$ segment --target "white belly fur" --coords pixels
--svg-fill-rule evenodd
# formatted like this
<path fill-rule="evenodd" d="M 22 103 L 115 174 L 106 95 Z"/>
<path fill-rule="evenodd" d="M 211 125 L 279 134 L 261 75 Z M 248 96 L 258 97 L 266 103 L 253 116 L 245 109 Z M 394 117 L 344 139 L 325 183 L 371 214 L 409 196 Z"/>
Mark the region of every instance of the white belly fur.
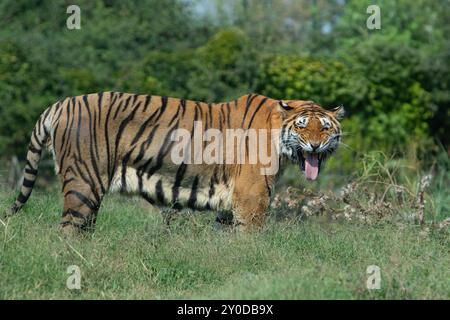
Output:
<path fill-rule="evenodd" d="M 223 184 L 216 184 L 214 195 L 209 199 L 209 185 L 203 185 L 199 184 L 197 189 L 196 202 L 196 207 L 206 207 L 208 203 L 212 210 L 232 210 L 232 194 L 233 186 L 229 187 Z M 162 175 L 155 173 L 149 178 L 144 174 L 142 178 L 143 182 L 143 191 L 152 198 L 156 200 L 156 184 L 160 179 L 162 182 L 162 187 L 165 199 L 169 202 L 172 197 L 173 177 L 166 178 Z M 127 167 L 125 177 L 126 185 L 124 189 L 129 193 L 135 193 L 139 192 L 139 188 L 138 179 L 135 168 Z M 121 170 L 118 170 L 113 178 L 109 191 L 112 192 L 116 192 L 122 190 L 122 175 Z M 191 193 L 191 189 L 179 187 L 178 203 L 183 206 L 186 206 Z"/>

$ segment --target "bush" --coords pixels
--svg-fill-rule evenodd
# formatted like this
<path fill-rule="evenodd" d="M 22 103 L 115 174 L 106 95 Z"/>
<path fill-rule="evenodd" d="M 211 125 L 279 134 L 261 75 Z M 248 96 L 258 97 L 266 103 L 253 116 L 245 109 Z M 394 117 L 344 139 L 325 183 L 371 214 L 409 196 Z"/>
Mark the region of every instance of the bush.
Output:
<path fill-rule="evenodd" d="M 428 122 L 432 114 L 431 99 L 430 93 L 424 89 L 421 83 L 421 74 L 409 66 L 418 64 L 421 57 L 412 49 L 385 43 L 377 42 L 373 44 L 367 42 L 354 50 L 353 55 L 341 61 L 290 56 L 273 56 L 263 62 L 259 76 L 259 91 L 273 98 L 312 100 L 326 107 L 336 106 L 341 104 L 345 106 L 348 120 L 344 124 L 344 131 L 348 131 L 351 138 L 347 140 L 352 148 L 362 152 L 367 150 L 378 149 L 386 151 L 401 151 L 411 138 L 429 143 L 429 131 Z"/>
<path fill-rule="evenodd" d="M 357 105 L 359 101 L 363 98 L 366 87 L 359 77 L 353 75 L 350 69 L 340 62 L 332 60 L 322 60 L 308 57 L 288 56 L 272 56 L 264 59 L 259 72 L 257 90 L 262 93 L 271 97 L 281 99 L 289 99 L 312 100 L 324 106 L 336 106 L 343 103 L 352 112 Z"/>
<path fill-rule="evenodd" d="M 353 51 L 352 55 L 345 55 L 346 63 L 351 66 L 355 73 L 365 77 L 367 84 L 367 89 L 364 97 L 359 103 L 358 110 L 359 117 L 367 122 L 363 129 L 364 135 L 372 137 L 372 146 L 382 146 L 389 150 L 400 151 L 412 138 L 421 141 L 427 141 L 429 136 L 429 121 L 434 112 L 431 101 L 431 94 L 425 89 L 423 84 L 425 76 L 418 67 L 422 60 L 421 54 L 416 50 L 406 45 L 394 43 L 384 38 L 373 38 L 358 45 Z"/>
<path fill-rule="evenodd" d="M 26 50 L 17 43 L 7 41 L 0 44 L 0 150 L 0 154 L 24 154 L 33 127 L 39 115 L 48 105 L 50 98 L 48 92 L 49 85 L 42 75 L 48 73 L 44 67 L 26 55 Z"/>
<path fill-rule="evenodd" d="M 142 61 L 132 73 L 132 78 L 128 82 L 138 87 L 141 92 L 145 92 L 150 94 L 165 95 L 212 102 L 233 99 L 241 95 L 248 93 L 256 77 L 258 56 L 252 50 L 249 39 L 239 29 L 224 29 L 214 35 L 204 45 L 194 49 L 187 48 L 179 51 L 154 51 L 147 53 Z"/>

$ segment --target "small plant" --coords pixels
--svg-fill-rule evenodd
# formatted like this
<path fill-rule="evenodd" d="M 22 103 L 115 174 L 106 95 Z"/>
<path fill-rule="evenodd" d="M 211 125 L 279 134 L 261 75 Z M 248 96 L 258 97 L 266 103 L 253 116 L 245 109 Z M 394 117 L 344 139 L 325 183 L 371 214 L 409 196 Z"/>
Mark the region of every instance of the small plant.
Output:
<path fill-rule="evenodd" d="M 434 177 L 438 175 L 442 184 L 442 175 L 448 175 L 447 171 L 433 164 L 431 169 L 424 173 L 419 172 L 420 164 L 415 161 L 400 160 L 388 157 L 382 153 L 377 152 L 368 154 L 363 160 L 361 170 L 358 176 L 349 183 L 335 191 L 312 191 L 306 188 L 287 188 L 285 192 L 276 194 L 271 205 L 277 218 L 293 215 L 304 218 L 316 215 L 324 215 L 334 220 L 340 220 L 355 221 L 370 224 L 382 221 L 412 221 L 422 226 L 428 223 L 441 229 L 449 225 L 449 217 L 440 222 L 436 221 L 440 217 L 435 213 L 439 210 L 433 200 L 434 194 L 439 191 L 433 184 Z"/>

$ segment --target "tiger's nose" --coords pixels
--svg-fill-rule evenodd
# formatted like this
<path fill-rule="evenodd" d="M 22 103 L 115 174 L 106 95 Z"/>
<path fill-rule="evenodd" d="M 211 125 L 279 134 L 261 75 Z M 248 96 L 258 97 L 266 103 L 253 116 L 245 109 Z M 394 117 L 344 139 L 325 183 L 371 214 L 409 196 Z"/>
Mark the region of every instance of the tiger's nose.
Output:
<path fill-rule="evenodd" d="M 320 143 L 310 143 L 312 150 L 312 152 L 314 152 L 320 147 Z"/>

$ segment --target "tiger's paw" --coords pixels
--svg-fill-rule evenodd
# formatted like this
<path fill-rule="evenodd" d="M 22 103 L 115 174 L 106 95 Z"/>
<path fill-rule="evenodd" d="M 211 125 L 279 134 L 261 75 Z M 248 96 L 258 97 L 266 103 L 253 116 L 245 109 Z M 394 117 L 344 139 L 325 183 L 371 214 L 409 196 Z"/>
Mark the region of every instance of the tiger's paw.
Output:
<path fill-rule="evenodd" d="M 60 223 L 60 233 L 62 234 L 63 238 L 71 238 L 76 237 L 81 235 L 83 230 L 82 227 L 75 224 L 70 221 L 65 221 Z"/>
<path fill-rule="evenodd" d="M 214 225 L 214 229 L 219 230 L 227 230 L 232 228 L 233 224 L 233 215 L 231 212 L 225 211 L 219 211 L 216 216 Z"/>

